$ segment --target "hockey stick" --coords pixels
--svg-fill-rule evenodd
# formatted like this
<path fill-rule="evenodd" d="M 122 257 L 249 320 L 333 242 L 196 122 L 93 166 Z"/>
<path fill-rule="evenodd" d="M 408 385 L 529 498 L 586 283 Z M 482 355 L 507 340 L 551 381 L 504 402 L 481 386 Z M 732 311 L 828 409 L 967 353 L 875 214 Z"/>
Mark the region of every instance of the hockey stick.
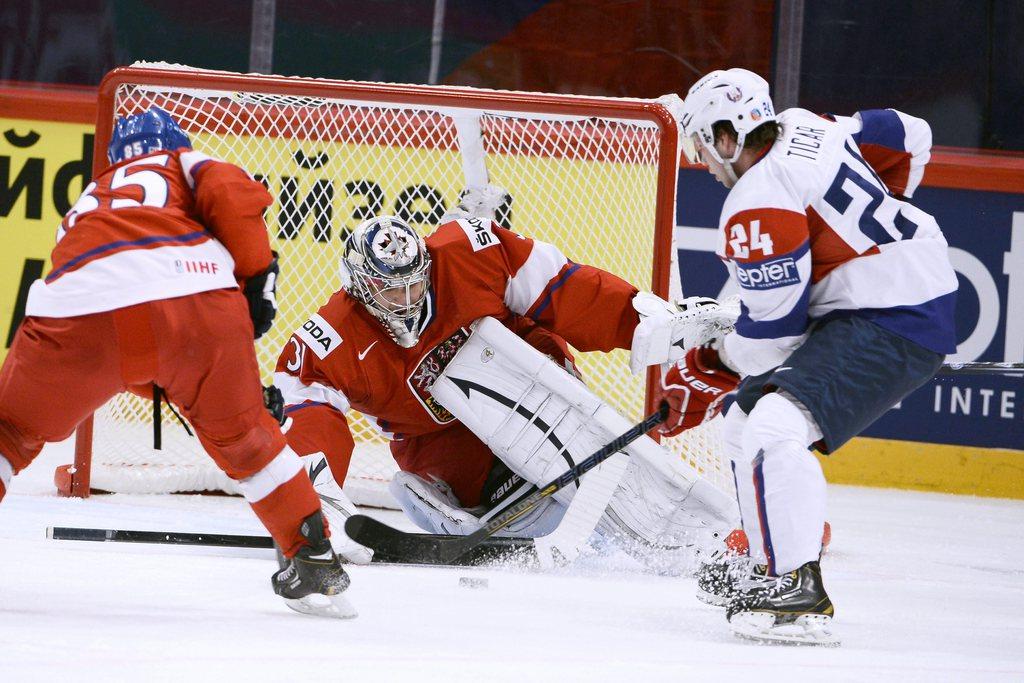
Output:
<path fill-rule="evenodd" d="M 57 540 L 140 543 L 237 548 L 274 549 L 273 540 L 268 536 L 127 530 L 57 527 L 47 527 L 46 538 Z M 519 559 L 531 563 L 536 559 L 532 539 L 515 537 L 502 537 L 489 540 L 452 564 L 456 566 L 474 566 L 491 562 Z M 374 554 L 372 562 L 382 564 L 413 564 L 440 565 L 444 563 L 433 562 L 431 557 L 389 553 L 385 550 Z M 428 538 L 447 539 L 447 536 L 424 535 Z"/>
<path fill-rule="evenodd" d="M 345 531 L 353 540 L 374 550 L 433 558 L 439 563 L 448 564 L 465 554 L 480 543 L 533 509 L 544 499 L 571 483 L 664 421 L 668 414 L 668 404 L 663 402 L 658 411 L 637 424 L 573 467 L 485 524 L 479 529 L 464 537 L 429 537 L 423 534 L 402 532 L 365 515 L 353 515 L 345 521 Z"/>
<path fill-rule="evenodd" d="M 968 374 L 1001 374 L 1024 373 L 1024 363 L 1018 362 L 956 362 L 942 365 L 937 374 L 937 375 L 942 376 Z"/>

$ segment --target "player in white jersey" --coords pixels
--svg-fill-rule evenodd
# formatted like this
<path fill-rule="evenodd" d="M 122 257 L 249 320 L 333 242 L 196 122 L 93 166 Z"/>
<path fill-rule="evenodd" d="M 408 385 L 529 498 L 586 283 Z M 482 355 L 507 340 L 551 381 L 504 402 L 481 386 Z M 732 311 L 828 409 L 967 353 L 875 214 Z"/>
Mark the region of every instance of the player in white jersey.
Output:
<path fill-rule="evenodd" d="M 825 117 L 794 108 L 776 116 L 765 79 L 741 68 L 708 73 L 691 88 L 682 107 L 684 150 L 692 163 L 703 162 L 730 191 L 721 214 L 718 252 L 741 291 L 741 312 L 733 331 L 715 344 L 721 372 L 735 371 L 743 380 L 726 410 L 724 437 L 733 467 L 744 529 L 750 541 L 750 563 L 760 563 L 770 580 L 740 594 L 727 605 L 727 616 L 734 633 L 755 639 L 837 644 L 830 630 L 833 608 L 822 582 L 819 561 L 825 512 L 825 479 L 810 449 L 832 452 L 933 376 L 946 354 L 955 351 L 953 319 L 957 280 L 948 258 L 946 242 L 934 218 L 905 201 L 920 182 L 932 139 L 926 122 L 892 110 L 863 111 L 853 117 Z M 688 355 L 666 377 L 668 392 L 707 371 L 708 357 L 699 367 L 687 365 Z"/>

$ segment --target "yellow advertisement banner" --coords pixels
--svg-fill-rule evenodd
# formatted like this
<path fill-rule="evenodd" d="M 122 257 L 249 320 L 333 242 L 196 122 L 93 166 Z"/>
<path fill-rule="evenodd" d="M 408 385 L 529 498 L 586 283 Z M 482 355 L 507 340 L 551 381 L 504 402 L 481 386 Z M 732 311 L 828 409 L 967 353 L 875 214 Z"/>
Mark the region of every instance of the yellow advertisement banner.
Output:
<path fill-rule="evenodd" d="M 0 118 L 0 362 L 6 356 L 15 327 L 22 315 L 29 285 L 47 269 L 49 256 L 54 244 L 56 228 L 63 215 L 78 197 L 91 173 L 93 126 L 86 124 Z"/>

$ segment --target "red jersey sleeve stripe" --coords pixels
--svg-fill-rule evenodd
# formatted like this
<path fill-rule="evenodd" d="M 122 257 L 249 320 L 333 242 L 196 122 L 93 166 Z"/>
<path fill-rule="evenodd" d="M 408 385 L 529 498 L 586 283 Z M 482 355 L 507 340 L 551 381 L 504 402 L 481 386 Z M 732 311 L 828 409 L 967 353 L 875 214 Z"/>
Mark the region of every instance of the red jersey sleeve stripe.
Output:
<path fill-rule="evenodd" d="M 561 288 L 572 275 L 580 268 L 579 264 L 568 262 L 563 268 L 561 273 L 553 280 L 547 286 L 535 304 L 527 314 L 531 318 L 536 321 L 548 306 L 551 304 L 554 292 Z"/>

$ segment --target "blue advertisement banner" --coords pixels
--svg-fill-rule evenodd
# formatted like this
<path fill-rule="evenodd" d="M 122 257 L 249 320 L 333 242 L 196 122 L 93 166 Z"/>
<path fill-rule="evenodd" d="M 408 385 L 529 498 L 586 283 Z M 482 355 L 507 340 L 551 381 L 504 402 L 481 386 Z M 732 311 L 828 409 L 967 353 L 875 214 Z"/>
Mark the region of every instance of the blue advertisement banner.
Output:
<path fill-rule="evenodd" d="M 935 216 L 950 244 L 950 258 L 960 280 L 956 316 L 958 351 L 947 360 L 1024 362 L 1024 194 L 923 187 L 916 193 L 912 203 Z M 863 436 L 970 446 L 1024 449 L 1024 375 L 956 375 L 937 378 L 908 397 L 869 428 Z M 689 295 L 727 296 L 738 292 L 738 287 L 728 281 L 726 270 L 714 253 L 719 213 L 727 191 L 704 170 L 683 169 L 679 170 L 676 239 L 683 292 Z"/>

